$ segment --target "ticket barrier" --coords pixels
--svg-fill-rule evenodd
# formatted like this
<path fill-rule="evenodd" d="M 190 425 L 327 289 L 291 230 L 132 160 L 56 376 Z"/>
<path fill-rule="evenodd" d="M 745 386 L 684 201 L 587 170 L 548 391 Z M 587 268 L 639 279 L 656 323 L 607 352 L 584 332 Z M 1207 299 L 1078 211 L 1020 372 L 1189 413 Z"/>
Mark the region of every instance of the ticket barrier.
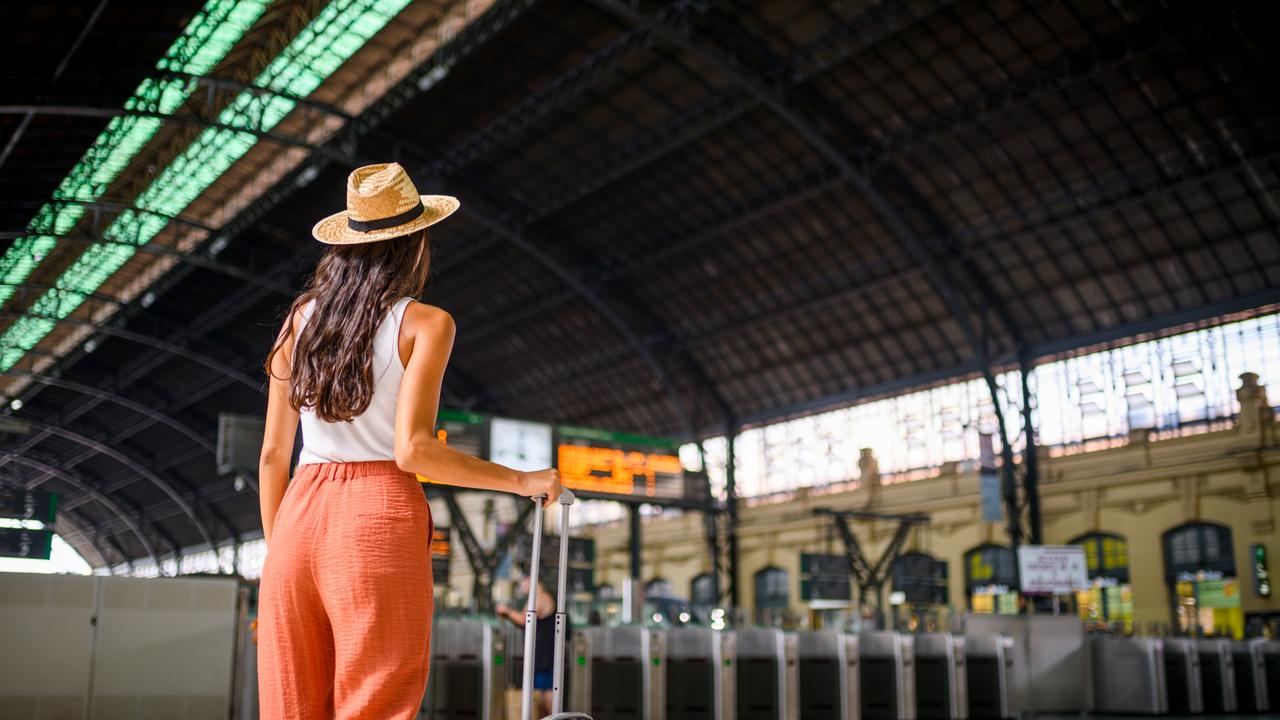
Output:
<path fill-rule="evenodd" d="M 1263 640 L 1250 640 L 1233 642 L 1233 663 L 1237 702 L 1236 711 L 1240 713 L 1264 713 L 1270 710 L 1270 695 L 1267 682 L 1266 649 L 1269 641 Z"/>
<path fill-rule="evenodd" d="M 666 667 L 666 720 L 734 720 L 736 698 L 735 683 L 737 659 L 735 634 L 701 627 L 678 627 L 666 631 L 667 662 Z"/>
<path fill-rule="evenodd" d="M 572 644 L 572 668 L 570 680 L 570 709 L 585 710 L 596 720 L 665 720 L 666 702 L 666 668 L 667 658 L 663 633 L 636 625 L 583 628 L 575 633 Z"/>
<path fill-rule="evenodd" d="M 1237 696 L 1235 684 L 1233 641 L 1221 638 L 1199 639 L 1201 680 L 1204 713 L 1210 714 L 1233 713 L 1237 711 Z"/>
<path fill-rule="evenodd" d="M 968 701 L 965 638 L 947 633 L 925 633 L 914 636 L 916 707 L 916 715 L 921 720 L 967 720 L 969 713 Z"/>
<path fill-rule="evenodd" d="M 737 631 L 738 668 L 736 682 L 738 720 L 794 720 L 799 714 L 798 636 L 773 628 L 751 628 Z"/>
<path fill-rule="evenodd" d="M 858 636 L 830 630 L 801 633 L 798 637 L 799 675 L 799 720 L 858 720 L 860 715 L 859 688 L 859 655 Z"/>
<path fill-rule="evenodd" d="M 1200 644 L 1198 640 L 1191 638 L 1164 638 L 1164 649 L 1165 677 L 1167 696 L 1167 709 L 1170 714 L 1179 715 L 1197 715 L 1204 712 L 1204 700 L 1201 671 Z"/>
<path fill-rule="evenodd" d="M 1094 675 L 1095 705 L 1096 712 L 1112 714 L 1165 714 L 1169 712 L 1169 694 L 1166 682 L 1166 665 L 1163 640 L 1156 638 L 1099 637 L 1094 639 L 1091 645 Z"/>
<path fill-rule="evenodd" d="M 503 629 L 485 621 L 444 619 L 433 622 L 431 642 L 431 665 L 423 707 L 425 717 L 431 720 L 501 720 L 505 717 L 504 694 L 507 678 L 504 666 L 506 639 Z"/>
<path fill-rule="evenodd" d="M 974 720 L 1006 720 L 1015 716 L 1016 710 L 1014 699 L 1014 639 L 1006 635 L 988 634 L 966 636 L 966 687 L 969 704 L 969 716 Z"/>
<path fill-rule="evenodd" d="M 1270 702 L 1280 707 L 1280 642 L 1274 641 L 1263 642 L 1264 666 L 1267 692 Z"/>
<path fill-rule="evenodd" d="M 860 661 L 860 695 L 862 720 L 915 720 L 916 712 L 914 645 L 912 636 L 886 631 L 863 633 L 859 638 Z"/>

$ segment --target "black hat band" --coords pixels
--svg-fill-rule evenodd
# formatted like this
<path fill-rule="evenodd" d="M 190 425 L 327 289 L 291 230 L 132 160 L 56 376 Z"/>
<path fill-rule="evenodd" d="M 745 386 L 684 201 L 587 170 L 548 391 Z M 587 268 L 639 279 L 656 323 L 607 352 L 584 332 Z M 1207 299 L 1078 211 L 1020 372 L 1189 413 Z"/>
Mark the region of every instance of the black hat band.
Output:
<path fill-rule="evenodd" d="M 420 197 L 415 206 L 408 211 L 389 217 L 366 221 L 359 221 L 348 216 L 347 223 L 350 229 L 361 232 L 369 232 L 393 227 L 407 223 L 417 218 L 425 209 Z"/>

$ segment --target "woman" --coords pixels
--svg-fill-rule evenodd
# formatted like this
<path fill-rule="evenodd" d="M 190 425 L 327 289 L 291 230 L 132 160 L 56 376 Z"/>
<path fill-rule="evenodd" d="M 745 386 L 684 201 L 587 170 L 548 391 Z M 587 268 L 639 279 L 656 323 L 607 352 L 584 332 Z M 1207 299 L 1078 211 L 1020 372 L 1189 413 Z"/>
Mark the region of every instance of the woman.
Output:
<path fill-rule="evenodd" d="M 437 441 L 434 430 L 442 378 L 452 347 L 455 327 L 449 313 L 413 300 L 422 293 L 429 266 L 427 227 L 455 212 L 459 201 L 449 196 L 420 196 L 403 168 L 394 163 L 358 167 L 347 179 L 347 209 L 317 222 L 312 235 L 330 246 L 301 295 L 295 300 L 265 363 L 271 383 L 260 469 L 260 500 L 267 553 L 259 593 L 259 701 L 262 720 L 325 718 L 385 720 L 416 717 L 426 687 L 433 594 L 429 546 L 433 523 L 417 474 L 451 485 L 557 499 L 561 488 L 555 470 L 523 473 L 464 454 Z M 288 477 L 295 432 L 301 420 L 303 444 L 296 475 Z"/>

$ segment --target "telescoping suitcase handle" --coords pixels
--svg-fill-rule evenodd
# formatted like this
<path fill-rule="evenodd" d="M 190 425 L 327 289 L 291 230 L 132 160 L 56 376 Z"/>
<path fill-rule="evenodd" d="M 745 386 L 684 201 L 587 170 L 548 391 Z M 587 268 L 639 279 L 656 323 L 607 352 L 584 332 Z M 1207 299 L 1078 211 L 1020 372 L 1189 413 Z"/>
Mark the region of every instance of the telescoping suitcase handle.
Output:
<path fill-rule="evenodd" d="M 565 488 L 557 501 L 561 505 L 560 526 L 560 541 L 557 588 L 557 608 L 555 616 L 555 634 L 552 700 L 552 714 L 543 720 L 591 720 L 590 716 L 581 712 L 563 712 L 564 659 L 568 622 L 566 607 L 568 568 L 569 526 L 569 510 L 577 498 Z M 536 603 L 540 560 L 545 494 L 531 497 L 535 503 L 533 539 L 529 575 L 529 596 L 526 604 L 521 720 L 533 720 L 532 709 L 537 621 Z"/>

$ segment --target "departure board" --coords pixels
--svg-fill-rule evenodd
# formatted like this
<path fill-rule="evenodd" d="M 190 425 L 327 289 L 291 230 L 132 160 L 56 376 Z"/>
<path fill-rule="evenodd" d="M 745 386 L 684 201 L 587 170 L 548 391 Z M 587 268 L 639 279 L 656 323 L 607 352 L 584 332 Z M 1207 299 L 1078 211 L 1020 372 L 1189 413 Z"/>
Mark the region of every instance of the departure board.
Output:
<path fill-rule="evenodd" d="M 466 454 L 487 459 L 489 429 L 488 418 L 481 414 L 465 411 L 442 408 L 438 410 L 436 436 L 442 442 Z M 432 483 L 433 481 L 419 474 L 416 479 L 424 483 Z"/>
<path fill-rule="evenodd" d="M 451 550 L 450 539 L 450 529 L 446 527 L 435 527 L 431 538 L 430 549 L 432 564 L 433 583 L 438 586 L 447 586 L 449 581 L 450 554 Z"/>
<path fill-rule="evenodd" d="M 567 585 L 569 592 L 574 594 L 593 593 L 595 589 L 594 580 L 595 539 L 570 536 L 569 541 Z M 560 537 L 548 535 L 543 538 L 539 567 L 539 581 L 554 592 L 558 579 Z M 531 560 L 532 538 L 526 537 L 519 540 L 516 550 L 516 562 L 523 570 L 527 570 Z"/>
<path fill-rule="evenodd" d="M 801 571 L 801 599 L 805 601 L 834 600 L 846 601 L 851 599 L 851 579 L 852 573 L 849 558 L 843 555 L 801 553 L 800 561 Z"/>
<path fill-rule="evenodd" d="M 0 517 L 33 520 L 38 520 L 47 524 L 54 522 L 56 514 L 57 494 L 38 488 L 24 488 L 6 485 L 0 487 Z"/>
<path fill-rule="evenodd" d="M 593 496 L 620 497 L 659 502 L 663 500 L 684 500 L 689 498 L 684 470 L 679 458 L 678 445 L 675 441 L 569 426 L 558 426 L 556 430 L 556 465 L 564 486 Z"/>
<path fill-rule="evenodd" d="M 0 529 L 0 557 L 39 559 L 50 559 L 53 530 L 4 527 Z"/>

